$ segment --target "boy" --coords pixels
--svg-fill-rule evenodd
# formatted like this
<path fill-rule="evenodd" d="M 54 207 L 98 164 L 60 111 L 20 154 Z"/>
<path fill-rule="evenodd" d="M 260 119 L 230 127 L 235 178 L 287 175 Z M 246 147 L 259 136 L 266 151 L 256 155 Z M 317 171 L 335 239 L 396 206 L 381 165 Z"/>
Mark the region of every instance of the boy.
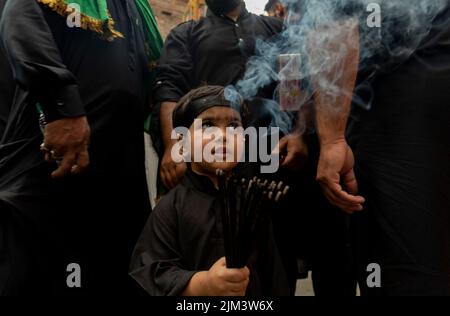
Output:
<path fill-rule="evenodd" d="M 219 86 L 206 86 L 192 91 L 182 98 L 174 111 L 173 117 L 174 127 L 187 127 L 195 139 L 189 138 L 190 152 L 195 153 L 199 145 L 202 152 L 212 140 L 208 131 L 211 126 L 222 132 L 222 137 L 214 139 L 216 146 L 211 150 L 214 160 L 192 158 L 186 174 L 181 183 L 162 199 L 150 217 L 134 251 L 131 267 L 131 276 L 151 295 L 239 296 L 248 295 L 289 295 L 289 290 L 286 277 L 281 264 L 278 252 L 274 243 L 271 228 L 258 242 L 257 249 L 250 254 L 247 266 L 241 269 L 228 269 L 225 262 L 223 233 L 222 233 L 220 197 L 217 187 L 216 169 L 221 169 L 230 174 L 238 163 L 238 154 L 243 148 L 244 138 L 237 133 L 233 134 L 234 140 L 232 147 L 226 140 L 226 129 L 242 127 L 242 119 L 240 114 L 224 96 L 224 88 Z M 194 119 L 202 119 L 202 125 L 194 124 Z M 200 125 L 201 133 L 197 130 Z"/>

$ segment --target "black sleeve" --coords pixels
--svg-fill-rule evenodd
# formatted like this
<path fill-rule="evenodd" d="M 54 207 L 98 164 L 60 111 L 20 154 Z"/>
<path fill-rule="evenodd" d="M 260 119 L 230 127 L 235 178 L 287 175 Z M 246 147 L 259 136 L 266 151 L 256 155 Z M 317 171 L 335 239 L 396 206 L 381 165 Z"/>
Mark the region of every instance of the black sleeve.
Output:
<path fill-rule="evenodd" d="M 155 102 L 177 101 L 192 89 L 192 81 L 193 63 L 190 46 L 190 32 L 193 22 L 188 22 L 180 25 L 171 31 L 166 40 L 162 51 L 160 60 L 156 69 L 156 75 Z"/>
<path fill-rule="evenodd" d="M 176 296 L 181 294 L 188 284 L 193 275 L 196 271 L 188 271 L 183 268 L 183 257 L 181 253 L 178 238 L 178 227 L 177 212 L 174 206 L 174 190 L 161 200 L 151 215 L 140 237 L 133 254 L 130 269 L 130 274 L 150 295 L 159 296 Z"/>
<path fill-rule="evenodd" d="M 72 117 L 81 116 L 85 114 L 75 77 L 64 64 L 49 25 L 46 20 L 42 9 L 37 1 L 21 0 L 7 1 L 0 25 L 0 36 L 2 40 L 8 57 L 12 66 L 14 77 L 18 84 L 31 91 L 41 105 L 49 121 L 64 117 Z"/>
<path fill-rule="evenodd" d="M 273 36 L 278 34 L 282 32 L 283 30 L 284 25 L 284 21 L 282 19 L 274 17 L 262 16 L 261 17 L 263 21 L 266 25 L 270 32 L 270 35 Z"/>
<path fill-rule="evenodd" d="M 7 60 L 4 52 L 3 47 L 0 42 L 0 141 L 5 130 L 14 93 L 14 81 L 10 70 L 10 66 Z"/>

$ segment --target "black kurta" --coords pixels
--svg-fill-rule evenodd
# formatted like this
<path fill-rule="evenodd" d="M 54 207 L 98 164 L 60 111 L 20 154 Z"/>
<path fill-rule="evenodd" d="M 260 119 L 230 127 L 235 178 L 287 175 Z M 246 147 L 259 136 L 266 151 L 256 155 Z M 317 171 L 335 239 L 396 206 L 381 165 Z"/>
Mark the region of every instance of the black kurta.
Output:
<path fill-rule="evenodd" d="M 131 276 L 151 295 L 181 295 L 195 272 L 208 270 L 219 259 L 224 256 L 224 245 L 220 212 L 220 200 L 218 192 L 208 178 L 200 176 L 189 170 L 180 184 L 162 198 L 150 217 L 142 233 L 133 255 L 131 267 Z M 261 234 L 258 246 L 251 255 L 248 266 L 251 272 L 247 295 L 253 296 L 257 295 L 274 296 L 289 295 L 289 289 L 287 281 L 269 225 L 265 234 Z"/>
<path fill-rule="evenodd" d="M 244 76 L 248 59 L 255 54 L 255 42 L 257 38 L 267 39 L 277 34 L 282 30 L 283 22 L 276 18 L 255 15 L 244 10 L 236 22 L 225 16 L 216 16 L 210 10 L 207 16 L 197 21 L 186 22 L 173 29 L 166 40 L 157 69 L 157 74 L 155 92 L 155 98 L 157 102 L 170 101 L 177 101 L 192 89 L 204 84 L 225 86 L 235 83 Z"/>
<path fill-rule="evenodd" d="M 133 0 L 107 1 L 115 26 L 126 37 L 109 42 L 101 40 L 94 33 L 80 29 L 67 27 L 66 19 L 30 0 L 9 0 L 6 5 L 0 27 L 0 35 L 13 68 L 17 92 L 3 141 L 0 146 L 0 250 L 0 294 L 8 294 L 56 292 L 60 294 L 111 292 L 118 293 L 127 291 L 128 264 L 134 244 L 150 210 L 145 181 L 143 139 L 143 128 L 147 69 L 142 24 Z M 86 113 L 91 128 L 90 169 L 82 175 L 57 181 L 50 179 L 50 172 L 56 167 L 46 164 L 38 148 L 43 139 L 39 129 L 35 103 L 41 104 L 49 121 L 63 117 L 77 116 Z M 69 263 L 78 263 L 81 267 L 82 285 L 81 290 L 66 288 L 66 268 Z"/>
<path fill-rule="evenodd" d="M 191 21 L 183 23 L 173 29 L 166 39 L 156 71 L 156 83 L 154 87 L 154 100 L 157 105 L 154 110 L 152 117 L 152 135 L 160 135 L 159 114 L 159 106 L 161 102 L 169 101 L 176 102 L 191 90 L 205 84 L 226 86 L 234 84 L 244 76 L 248 59 L 255 54 L 255 38 L 267 39 L 279 33 L 283 27 L 283 21 L 276 18 L 255 15 L 250 13 L 245 8 L 236 22 L 225 16 L 217 16 L 209 10 L 206 16 L 197 21 Z M 153 137 L 153 141 L 158 152 L 162 155 L 163 145 L 160 137 Z M 273 87 L 268 87 L 259 92 L 264 96 L 271 99 L 273 94 Z"/>
<path fill-rule="evenodd" d="M 350 145 L 354 150 L 356 162 L 356 174 L 361 194 L 366 198 L 365 211 L 353 217 L 355 233 L 354 240 L 362 289 L 362 293 L 392 295 L 450 295 L 450 85 L 450 10 L 448 9 L 435 20 L 431 32 L 410 58 L 401 58 L 399 63 L 394 64 L 388 59 L 387 64 L 382 64 L 373 82 L 373 103 L 369 112 L 357 106 L 353 108 L 348 133 Z M 369 263 L 378 263 L 381 267 L 381 288 L 366 289 L 364 281 L 368 274 L 366 268 Z"/>

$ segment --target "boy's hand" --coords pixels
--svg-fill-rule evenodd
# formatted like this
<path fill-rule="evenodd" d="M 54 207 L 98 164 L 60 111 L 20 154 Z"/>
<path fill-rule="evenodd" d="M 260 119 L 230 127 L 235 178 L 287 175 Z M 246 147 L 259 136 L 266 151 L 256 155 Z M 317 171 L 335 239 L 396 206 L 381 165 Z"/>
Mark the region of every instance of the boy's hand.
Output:
<path fill-rule="evenodd" d="M 225 257 L 222 257 L 213 265 L 207 273 L 207 283 L 209 295 L 216 296 L 244 296 L 248 285 L 250 272 L 248 268 L 246 267 L 239 269 L 227 269 L 226 264 Z"/>
<path fill-rule="evenodd" d="M 250 272 L 247 267 L 240 269 L 227 269 L 226 264 L 225 257 L 221 257 L 208 271 L 203 271 L 195 273 L 192 277 L 186 288 L 181 295 L 186 296 L 244 296 L 248 285 Z"/>

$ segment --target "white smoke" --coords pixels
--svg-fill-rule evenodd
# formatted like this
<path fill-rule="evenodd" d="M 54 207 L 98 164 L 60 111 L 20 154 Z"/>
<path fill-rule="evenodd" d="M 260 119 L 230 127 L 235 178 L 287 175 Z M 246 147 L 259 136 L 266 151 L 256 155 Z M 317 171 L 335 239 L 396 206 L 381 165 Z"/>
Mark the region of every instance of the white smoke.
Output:
<path fill-rule="evenodd" d="M 282 33 L 269 40 L 257 39 L 256 44 L 256 55 L 249 59 L 244 78 L 235 85 L 236 90 L 246 99 L 255 97 L 262 88 L 282 79 L 278 61 L 279 56 L 283 54 L 301 54 L 301 67 L 298 73 L 298 78 L 303 84 L 302 90 L 304 94 L 299 108 L 309 100 L 315 90 L 308 83 L 312 77 L 318 78 L 320 88 L 337 97 L 341 94 L 349 92 L 339 90 L 335 83 L 345 71 L 342 61 L 350 49 L 345 42 L 345 34 L 341 34 L 343 29 L 352 27 L 352 21 L 359 23 L 360 37 L 360 70 L 378 69 L 407 60 L 421 44 L 429 33 L 435 19 L 449 4 L 449 0 L 417 0 L 413 1 L 401 0 L 281 0 L 287 7 L 289 12 L 285 20 L 285 27 Z M 381 8 L 381 26 L 376 27 L 367 22 L 373 6 Z M 370 82 L 362 82 L 360 88 L 371 90 Z M 370 109 L 370 100 L 360 101 L 360 105 Z M 334 77 L 329 77 L 330 69 L 333 69 Z M 320 74 L 328 74 L 322 78 Z M 282 115 L 278 110 L 276 115 Z"/>

